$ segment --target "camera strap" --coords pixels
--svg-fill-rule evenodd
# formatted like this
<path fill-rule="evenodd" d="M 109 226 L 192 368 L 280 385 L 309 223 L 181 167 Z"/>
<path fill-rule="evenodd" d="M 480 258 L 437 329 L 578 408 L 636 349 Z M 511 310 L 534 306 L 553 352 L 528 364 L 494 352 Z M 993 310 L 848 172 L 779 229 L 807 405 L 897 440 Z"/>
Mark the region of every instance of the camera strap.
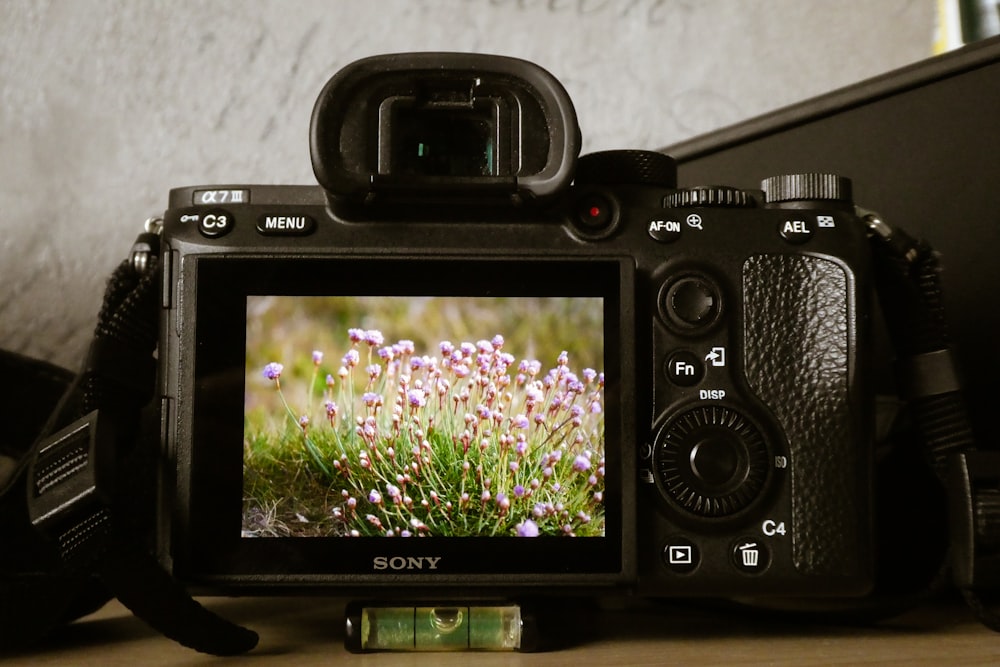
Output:
<path fill-rule="evenodd" d="M 4 573 L 0 586 L 4 638 L 0 648 L 20 647 L 62 622 L 66 622 L 113 597 L 161 633 L 197 651 L 218 655 L 245 653 L 257 644 L 257 635 L 206 610 L 159 565 L 146 541 L 155 517 L 159 440 L 158 411 L 150 407 L 156 384 L 155 355 L 158 337 L 159 280 L 156 268 L 158 236 L 148 232 L 138 239 L 131 259 L 122 263 L 110 278 L 84 369 L 70 385 L 43 434 L 62 425 L 73 412 L 81 417 L 38 441 L 19 462 L 1 497 L 4 510 L 28 509 L 19 516 L 4 516 L 16 533 L 18 550 L 39 552 L 35 562 L 22 562 L 18 577 Z M 25 609 L 35 610 L 40 605 L 55 609 L 32 614 L 24 621 L 14 620 Z M 85 591 L 93 602 L 81 610 L 76 598 Z M 23 524 L 29 517 L 36 534 Z M 66 601 L 64 605 L 51 604 L 53 598 Z M 24 632 L 6 635 L 12 627 Z"/>
<path fill-rule="evenodd" d="M 1000 593 L 1000 452 L 978 450 L 951 347 L 940 279 L 941 269 L 938 253 L 924 241 L 916 240 L 872 214 L 865 218 L 870 229 L 878 296 L 896 357 L 897 383 L 923 453 L 947 494 L 948 556 L 944 565 L 950 580 L 982 623 L 1000 633 L 1000 614 L 993 608 Z"/>
<path fill-rule="evenodd" d="M 31 407 L 18 413 L 16 437 L 0 448 L 13 471 L 5 475 L 0 466 L 0 527 L 8 537 L 0 554 L 0 650 L 25 645 L 53 628 L 96 608 L 113 596 L 161 633 L 195 650 L 218 655 L 240 654 L 256 646 L 257 635 L 204 609 L 158 563 L 147 540 L 155 515 L 160 428 L 154 392 L 160 280 L 156 268 L 158 236 L 151 232 L 139 236 L 130 259 L 119 266 L 110 280 L 84 371 L 73 379 L 66 371 L 7 353 L 0 354 L 0 373 L 30 376 L 27 394 L 20 388 L 9 404 Z M 985 598 L 1000 587 L 1000 452 L 977 452 L 950 347 L 940 285 L 940 264 L 933 249 L 871 215 L 865 218 L 871 231 L 877 289 L 896 354 L 900 390 L 909 405 L 924 456 L 950 493 L 951 562 L 955 583 L 984 624 L 1000 632 L 1000 617 L 991 611 Z M 64 395 L 43 428 L 45 410 L 63 388 Z"/>

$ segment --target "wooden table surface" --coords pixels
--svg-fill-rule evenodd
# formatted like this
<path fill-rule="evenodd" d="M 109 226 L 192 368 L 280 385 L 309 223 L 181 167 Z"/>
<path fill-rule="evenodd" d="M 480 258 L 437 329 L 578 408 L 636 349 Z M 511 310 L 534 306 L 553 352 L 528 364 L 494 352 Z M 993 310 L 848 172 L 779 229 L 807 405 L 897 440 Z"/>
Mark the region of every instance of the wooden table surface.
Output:
<path fill-rule="evenodd" d="M 343 649 L 343 601 L 323 598 L 245 598 L 202 600 L 207 607 L 260 632 L 260 645 L 251 653 L 232 661 L 241 664 L 309 665 L 314 664 L 377 665 L 540 665 L 805 665 L 1000 665 L 1000 636 L 980 625 L 963 605 L 949 602 L 924 607 L 872 626 L 846 626 L 774 619 L 758 612 L 723 612 L 677 605 L 608 608 L 580 614 L 579 633 L 565 649 L 541 653 L 404 653 L 352 654 Z M 115 601 L 94 614 L 66 628 L 32 651 L 0 658 L 3 664 L 132 666 L 145 665 L 199 665 L 222 660 L 188 650 L 156 634 Z"/>

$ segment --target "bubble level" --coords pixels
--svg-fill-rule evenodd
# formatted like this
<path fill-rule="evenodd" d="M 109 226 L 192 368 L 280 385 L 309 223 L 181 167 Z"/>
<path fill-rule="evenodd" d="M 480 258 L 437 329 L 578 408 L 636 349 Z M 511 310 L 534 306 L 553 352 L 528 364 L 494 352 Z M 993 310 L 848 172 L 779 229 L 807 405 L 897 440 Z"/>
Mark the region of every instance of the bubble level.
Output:
<path fill-rule="evenodd" d="M 520 609 L 517 605 L 501 606 L 408 606 L 363 607 L 360 616 L 360 647 L 362 651 L 517 651 L 521 646 L 522 624 Z"/>

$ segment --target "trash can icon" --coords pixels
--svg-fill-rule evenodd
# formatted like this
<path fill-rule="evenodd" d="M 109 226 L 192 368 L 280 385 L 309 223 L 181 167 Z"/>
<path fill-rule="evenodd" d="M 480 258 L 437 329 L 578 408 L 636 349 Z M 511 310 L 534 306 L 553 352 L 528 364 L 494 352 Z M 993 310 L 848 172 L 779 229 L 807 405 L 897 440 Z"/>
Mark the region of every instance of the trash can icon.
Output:
<path fill-rule="evenodd" d="M 741 545 L 738 548 L 742 565 L 746 568 L 754 568 L 758 567 L 760 555 L 757 543 L 754 542 Z"/>

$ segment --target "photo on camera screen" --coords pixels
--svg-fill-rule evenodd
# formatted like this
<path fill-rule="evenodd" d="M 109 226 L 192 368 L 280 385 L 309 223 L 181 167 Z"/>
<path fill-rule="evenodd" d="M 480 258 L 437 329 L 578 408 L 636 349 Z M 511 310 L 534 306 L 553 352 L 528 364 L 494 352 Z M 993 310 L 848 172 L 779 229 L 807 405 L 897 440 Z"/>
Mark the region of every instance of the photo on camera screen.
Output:
<path fill-rule="evenodd" d="M 604 302 L 600 297 L 251 296 L 247 298 L 242 535 L 246 537 L 426 536 L 433 537 L 486 537 L 605 536 Z"/>

